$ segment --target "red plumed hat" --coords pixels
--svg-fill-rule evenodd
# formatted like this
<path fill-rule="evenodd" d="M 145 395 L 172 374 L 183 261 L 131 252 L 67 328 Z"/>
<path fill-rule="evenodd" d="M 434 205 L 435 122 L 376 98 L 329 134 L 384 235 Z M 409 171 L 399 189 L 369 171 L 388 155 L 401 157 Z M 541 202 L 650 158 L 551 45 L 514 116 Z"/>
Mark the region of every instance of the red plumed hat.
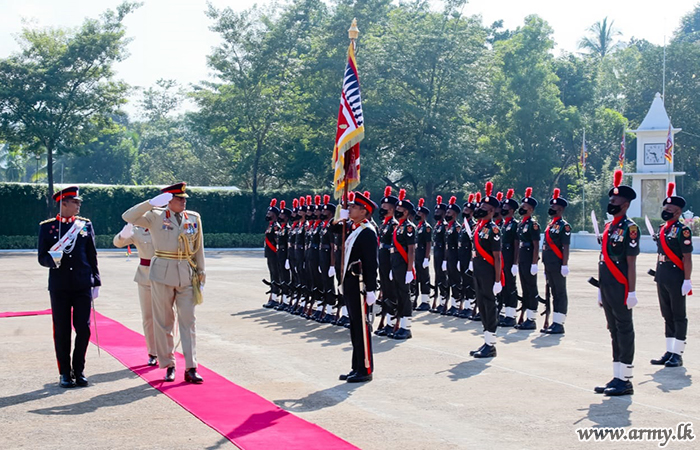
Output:
<path fill-rule="evenodd" d="M 498 192 L 496 196 L 498 201 L 501 202 L 503 199 L 503 194 L 502 192 Z"/>
<path fill-rule="evenodd" d="M 323 199 L 323 204 L 326 205 L 329 203 L 330 199 L 330 195 L 326 194 L 324 194 Z"/>
<path fill-rule="evenodd" d="M 487 181 L 485 185 L 485 195 L 486 197 L 490 197 L 492 194 L 493 188 L 493 184 L 491 181 Z"/>
<path fill-rule="evenodd" d="M 511 188 L 510 190 L 509 188 L 506 194 L 506 199 L 511 199 L 513 197 L 514 193 L 514 189 Z"/>
<path fill-rule="evenodd" d="M 475 201 L 476 203 L 480 203 L 482 198 L 480 191 L 475 194 Z"/>
<path fill-rule="evenodd" d="M 614 171 L 613 184 L 613 188 L 611 188 L 608 194 L 610 196 L 617 195 L 615 196 L 620 196 L 630 201 L 636 199 L 636 193 L 632 187 L 620 184 L 622 183 L 623 174 L 622 170 L 618 169 Z"/>
<path fill-rule="evenodd" d="M 391 186 L 386 186 L 384 192 L 384 197 L 389 197 L 391 194 L 392 190 Z"/>
<path fill-rule="evenodd" d="M 406 193 L 405 189 L 400 189 L 398 199 L 400 200 L 398 201 L 403 201 L 405 199 Z"/>
<path fill-rule="evenodd" d="M 424 198 L 419 198 L 418 205 L 419 208 L 424 206 Z"/>

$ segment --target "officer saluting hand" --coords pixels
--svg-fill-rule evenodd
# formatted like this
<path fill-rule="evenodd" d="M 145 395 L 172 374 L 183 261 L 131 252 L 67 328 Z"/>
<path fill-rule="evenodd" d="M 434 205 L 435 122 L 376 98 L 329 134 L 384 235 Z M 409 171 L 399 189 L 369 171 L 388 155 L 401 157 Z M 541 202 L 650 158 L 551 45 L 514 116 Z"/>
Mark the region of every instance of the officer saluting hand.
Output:
<path fill-rule="evenodd" d="M 49 290 L 51 302 L 55 349 L 60 377 L 59 385 L 64 388 L 88 385 L 88 379 L 84 376 L 85 357 L 90 337 L 90 317 L 91 301 L 98 296 L 101 283 L 98 269 L 94 230 L 89 219 L 78 216 L 82 200 L 77 186 L 71 186 L 54 194 L 53 199 L 60 204 L 60 213 L 55 217 L 41 223 L 38 244 L 38 260 L 41 265 L 49 268 Z M 76 337 L 71 366 L 71 321 L 76 333 Z"/>

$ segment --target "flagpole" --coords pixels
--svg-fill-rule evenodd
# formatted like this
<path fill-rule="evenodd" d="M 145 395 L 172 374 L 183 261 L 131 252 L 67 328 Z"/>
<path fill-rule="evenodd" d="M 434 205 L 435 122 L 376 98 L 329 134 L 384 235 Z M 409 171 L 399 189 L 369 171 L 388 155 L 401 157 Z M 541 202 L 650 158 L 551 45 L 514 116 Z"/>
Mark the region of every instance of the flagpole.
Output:
<path fill-rule="evenodd" d="M 582 227 L 585 232 L 586 227 L 585 198 L 585 172 L 586 164 L 585 160 L 586 156 L 585 141 L 585 128 L 583 134 L 582 153 L 581 157 L 582 165 Z"/>

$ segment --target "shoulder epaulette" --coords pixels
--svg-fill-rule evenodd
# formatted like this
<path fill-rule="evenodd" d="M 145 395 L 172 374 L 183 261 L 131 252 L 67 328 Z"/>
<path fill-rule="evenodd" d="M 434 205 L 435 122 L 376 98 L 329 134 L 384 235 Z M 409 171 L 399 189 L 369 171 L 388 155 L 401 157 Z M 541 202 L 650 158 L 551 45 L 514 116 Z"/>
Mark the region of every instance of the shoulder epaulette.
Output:
<path fill-rule="evenodd" d="M 90 219 L 80 216 L 75 216 L 75 218 L 86 222 L 90 222 Z"/>
<path fill-rule="evenodd" d="M 41 222 L 40 221 L 40 225 L 41 225 L 52 222 L 52 221 L 56 221 L 56 218 L 54 217 L 49 219 L 48 219 Z"/>

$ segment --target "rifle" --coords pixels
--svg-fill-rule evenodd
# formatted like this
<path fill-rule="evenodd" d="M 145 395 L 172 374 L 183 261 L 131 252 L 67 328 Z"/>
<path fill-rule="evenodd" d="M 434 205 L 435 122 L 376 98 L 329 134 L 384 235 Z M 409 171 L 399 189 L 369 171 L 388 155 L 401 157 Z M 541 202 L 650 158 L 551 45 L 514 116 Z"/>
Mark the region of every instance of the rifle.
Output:
<path fill-rule="evenodd" d="M 540 314 L 545 316 L 544 328 L 540 331 L 543 332 L 549 327 L 549 320 L 551 312 L 551 286 L 547 280 L 545 287 L 545 300 L 538 296 L 538 301 L 545 304 L 545 310 Z"/>

